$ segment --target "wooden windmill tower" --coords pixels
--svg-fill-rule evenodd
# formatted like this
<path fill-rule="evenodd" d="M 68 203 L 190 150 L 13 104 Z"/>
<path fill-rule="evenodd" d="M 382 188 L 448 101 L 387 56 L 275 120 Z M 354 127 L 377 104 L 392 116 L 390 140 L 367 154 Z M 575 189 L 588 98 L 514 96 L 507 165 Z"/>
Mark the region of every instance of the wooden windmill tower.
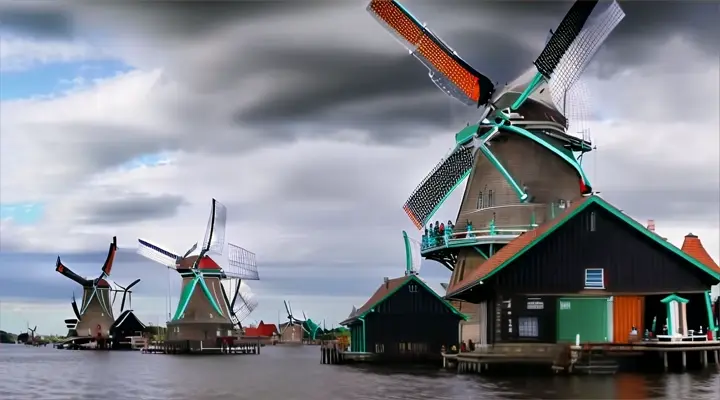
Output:
<path fill-rule="evenodd" d="M 571 203 L 593 192 L 592 186 L 582 167 L 582 155 L 592 149 L 587 131 L 568 133 L 569 124 L 582 121 L 569 121 L 571 104 L 577 97 L 579 78 L 603 42 L 625 15 L 617 2 L 579 1 L 574 3 L 557 28 L 548 38 L 545 47 L 528 71 L 504 87 L 496 87 L 490 79 L 473 68 L 405 8 L 395 0 L 371 0 L 367 10 L 428 69 L 430 78 L 442 91 L 467 105 L 479 108 L 478 122 L 467 126 L 455 135 L 456 145 L 435 167 L 418 186 L 404 205 L 404 210 L 419 229 L 427 225 L 435 213 L 452 192 L 467 178 L 467 183 L 457 219 L 451 228 L 423 243 L 422 257 L 440 262 L 453 272 L 448 291 L 452 295 L 454 284 L 483 264 L 485 260 L 514 238 L 562 212 Z M 508 20 L 509 27 L 520 23 Z"/>
<path fill-rule="evenodd" d="M 221 263 L 224 248 L 227 211 L 224 205 L 213 199 L 210 215 L 202 246 L 198 254 L 193 255 L 199 245 L 195 243 L 182 257 L 140 238 L 138 253 L 179 273 L 182 278 L 182 286 L 179 300 L 175 311 L 167 325 L 169 341 L 190 341 L 190 345 L 208 348 L 215 347 L 219 340 L 231 340 L 235 328 L 240 326 L 241 321 L 258 305 L 243 280 L 259 280 L 254 253 L 233 244 L 228 244 L 228 258 Z M 223 285 L 223 281 L 230 283 L 227 288 Z"/>
<path fill-rule="evenodd" d="M 56 262 L 56 271 L 81 285 L 83 289 L 82 301 L 79 309 L 73 293 L 72 307 L 77 319 L 75 329 L 79 337 L 91 337 L 96 339 L 101 346 L 110 335 L 110 328 L 114 322 L 112 304 L 110 295 L 113 290 L 108 279 L 112 269 L 114 259 L 117 249 L 117 238 L 114 236 L 109 248 L 107 257 L 101 269 L 100 275 L 94 279 L 84 278 L 75 273 L 63 264 L 59 256 Z"/>

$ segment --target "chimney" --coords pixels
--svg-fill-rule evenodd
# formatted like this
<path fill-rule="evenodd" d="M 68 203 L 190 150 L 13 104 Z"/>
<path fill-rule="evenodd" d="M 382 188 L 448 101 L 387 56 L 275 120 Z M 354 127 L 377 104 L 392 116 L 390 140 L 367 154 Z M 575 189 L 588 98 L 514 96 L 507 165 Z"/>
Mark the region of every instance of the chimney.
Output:
<path fill-rule="evenodd" d="M 384 284 L 386 289 L 390 288 L 389 287 L 389 279 L 388 277 L 384 277 Z"/>
<path fill-rule="evenodd" d="M 653 219 L 649 219 L 647 222 L 647 229 L 652 232 L 655 232 L 655 222 Z"/>

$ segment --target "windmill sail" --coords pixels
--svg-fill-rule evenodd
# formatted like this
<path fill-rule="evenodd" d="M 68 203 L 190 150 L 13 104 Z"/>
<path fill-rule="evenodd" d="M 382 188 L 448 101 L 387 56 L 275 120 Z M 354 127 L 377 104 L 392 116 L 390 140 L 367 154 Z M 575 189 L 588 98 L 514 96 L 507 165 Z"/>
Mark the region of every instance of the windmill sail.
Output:
<path fill-rule="evenodd" d="M 471 148 L 463 147 L 457 147 L 449 156 L 440 161 L 413 192 L 403 207 L 415 226 L 420 229 L 428 222 L 454 189 L 468 176 L 473 164 L 473 153 Z"/>
<path fill-rule="evenodd" d="M 407 233 L 403 231 L 404 242 L 405 246 L 406 258 L 406 274 L 419 273 L 421 265 L 422 258 L 421 253 L 421 242 L 409 237 Z"/>
<path fill-rule="evenodd" d="M 139 246 L 138 247 L 137 253 L 151 260 L 170 268 L 175 268 L 176 265 L 180 257 L 172 252 L 163 249 L 156 245 L 142 239 L 138 239 Z"/>
<path fill-rule="evenodd" d="M 223 295 L 228 305 L 233 323 L 239 326 L 242 322 L 245 319 L 256 309 L 259 304 L 253 293 L 249 286 L 240 280 L 234 278 L 230 278 L 222 281 L 223 291 Z"/>
<path fill-rule="evenodd" d="M 408 12 L 400 3 L 394 0 L 372 0 L 366 10 L 399 41 L 410 53 L 429 69 L 429 75 L 431 79 L 442 91 L 467 105 L 474 106 L 480 106 L 487 103 L 494 90 L 494 86 L 489 78 L 478 72 L 457 55 L 458 54 Z"/>
<path fill-rule="evenodd" d="M 225 206 L 214 199 L 212 199 L 212 204 L 211 213 L 209 218 L 202 249 L 205 251 L 217 253 L 223 253 L 227 216 L 227 210 Z"/>
<path fill-rule="evenodd" d="M 610 34 L 626 15 L 617 2 L 613 1 L 606 7 L 595 7 L 592 11 L 582 29 L 568 46 L 562 57 L 555 62 L 555 66 L 547 76 L 538 66 L 538 70 L 550 79 L 548 83 L 550 88 L 552 99 L 555 105 L 561 112 L 566 113 L 566 95 L 576 83 L 594 56 Z"/>
<path fill-rule="evenodd" d="M 228 267 L 224 270 L 226 277 L 248 280 L 259 280 L 259 275 L 256 262 L 256 257 L 255 253 L 249 251 L 239 246 L 228 243 Z"/>

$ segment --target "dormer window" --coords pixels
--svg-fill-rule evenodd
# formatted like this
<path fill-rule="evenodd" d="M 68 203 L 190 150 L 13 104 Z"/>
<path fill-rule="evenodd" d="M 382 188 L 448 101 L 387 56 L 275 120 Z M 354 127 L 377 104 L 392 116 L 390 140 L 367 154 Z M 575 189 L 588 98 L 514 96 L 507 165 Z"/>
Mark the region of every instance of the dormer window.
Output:
<path fill-rule="evenodd" d="M 477 208 L 478 210 L 483 208 L 484 204 L 483 192 L 481 191 L 480 191 L 478 196 L 477 203 Z"/>

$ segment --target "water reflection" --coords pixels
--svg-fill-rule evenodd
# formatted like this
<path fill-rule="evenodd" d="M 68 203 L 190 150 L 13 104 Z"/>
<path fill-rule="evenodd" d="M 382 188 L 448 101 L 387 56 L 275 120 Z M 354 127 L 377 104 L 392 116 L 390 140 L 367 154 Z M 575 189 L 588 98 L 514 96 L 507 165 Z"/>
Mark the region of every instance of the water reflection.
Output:
<path fill-rule="evenodd" d="M 584 376 L 571 377 L 555 376 L 508 378 L 456 374 L 432 368 L 373 368 L 366 366 L 326 366 L 319 363 L 319 350 L 315 347 L 264 347 L 260 356 L 194 357 L 146 355 L 135 352 L 98 352 L 68 351 L 12 345 L 0 345 L 0 398 L 17 400 L 28 399 L 56 400 L 61 399 L 193 399 L 197 400 L 222 398 L 275 400 L 344 398 L 349 400 L 404 399 L 422 400 L 426 399 L 449 400 L 477 398 L 494 399 L 689 399 L 697 400 L 717 399 L 720 386 L 720 375 L 714 367 L 699 374 Z"/>

